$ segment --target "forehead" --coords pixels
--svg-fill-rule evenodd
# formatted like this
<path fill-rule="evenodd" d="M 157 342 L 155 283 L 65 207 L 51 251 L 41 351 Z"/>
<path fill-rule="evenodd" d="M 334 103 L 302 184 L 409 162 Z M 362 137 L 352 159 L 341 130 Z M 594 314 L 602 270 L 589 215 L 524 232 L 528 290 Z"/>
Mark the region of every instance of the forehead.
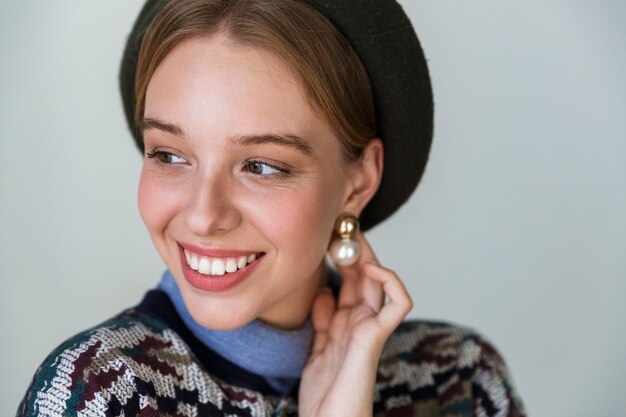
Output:
<path fill-rule="evenodd" d="M 288 66 L 277 56 L 263 49 L 241 45 L 222 35 L 212 37 L 188 39 L 175 47 L 158 67 L 149 83 L 146 95 L 144 116 L 164 120 L 179 125 L 191 136 L 215 135 L 230 136 L 273 132 L 294 134 L 302 137 L 315 138 L 327 137 L 337 142 L 330 127 L 310 105 L 302 87 Z"/>

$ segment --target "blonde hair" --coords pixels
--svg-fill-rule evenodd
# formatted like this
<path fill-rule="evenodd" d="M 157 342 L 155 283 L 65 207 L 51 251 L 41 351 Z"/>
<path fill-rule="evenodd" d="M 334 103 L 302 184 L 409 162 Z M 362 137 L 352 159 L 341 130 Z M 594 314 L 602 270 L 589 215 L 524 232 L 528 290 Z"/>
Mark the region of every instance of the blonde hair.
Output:
<path fill-rule="evenodd" d="M 150 80 L 158 66 L 172 49 L 182 41 L 192 37 L 204 37 L 223 32 L 239 43 L 268 50 L 282 58 L 292 70 L 301 83 L 313 109 L 320 112 L 340 139 L 347 159 L 353 161 L 359 157 L 362 149 L 376 134 L 375 112 L 372 89 L 366 70 L 348 41 L 331 22 L 308 3 L 298 0 L 166 0 L 146 31 L 138 57 L 135 84 L 136 105 L 134 111 L 135 124 L 139 125 L 143 117 L 146 91 Z"/>

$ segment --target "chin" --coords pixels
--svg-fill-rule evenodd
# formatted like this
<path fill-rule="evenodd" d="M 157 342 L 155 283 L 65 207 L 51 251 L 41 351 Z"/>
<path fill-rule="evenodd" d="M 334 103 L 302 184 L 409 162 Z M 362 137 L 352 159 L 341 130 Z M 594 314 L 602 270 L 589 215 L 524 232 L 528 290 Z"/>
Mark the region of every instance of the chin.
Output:
<path fill-rule="evenodd" d="M 186 290 L 182 292 L 184 303 L 192 317 L 197 323 L 206 328 L 214 330 L 233 330 L 244 326 L 257 318 L 255 312 L 248 310 L 244 310 L 234 305 L 226 299 L 216 300 L 207 299 L 201 295 L 195 294 L 192 288 L 190 294 L 186 294 Z"/>
<path fill-rule="evenodd" d="M 221 315 L 218 317 L 208 318 L 204 317 L 197 319 L 192 313 L 192 316 L 199 324 L 208 329 L 224 331 L 233 330 L 243 327 L 248 324 L 256 318 L 246 319 L 248 318 L 240 318 L 232 317 L 229 315 Z"/>

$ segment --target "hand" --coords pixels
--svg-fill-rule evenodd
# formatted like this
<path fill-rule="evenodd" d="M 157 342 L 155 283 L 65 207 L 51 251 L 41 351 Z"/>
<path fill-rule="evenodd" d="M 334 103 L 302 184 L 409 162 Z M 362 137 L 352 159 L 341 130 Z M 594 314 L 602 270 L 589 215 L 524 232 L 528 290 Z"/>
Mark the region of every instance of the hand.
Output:
<path fill-rule="evenodd" d="M 412 308 L 412 301 L 400 279 L 394 272 L 379 265 L 369 245 L 361 234 L 357 233 L 356 238 L 361 246 L 361 255 L 354 265 L 339 268 L 342 279 L 338 303 L 327 290 L 319 293 L 314 301 L 312 311 L 312 322 L 315 334 L 309 360 L 303 372 L 299 396 L 299 415 L 303 417 L 328 417 L 371 416 L 373 411 L 373 396 L 378 362 L 387 339 Z"/>

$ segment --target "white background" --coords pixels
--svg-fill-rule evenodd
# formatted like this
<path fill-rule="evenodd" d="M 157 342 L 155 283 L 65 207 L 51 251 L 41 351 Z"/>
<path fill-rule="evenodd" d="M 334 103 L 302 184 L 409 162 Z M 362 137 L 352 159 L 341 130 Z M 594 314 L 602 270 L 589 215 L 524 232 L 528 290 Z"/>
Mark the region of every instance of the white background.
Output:
<path fill-rule="evenodd" d="M 506 358 L 530 413 L 534 416 L 618 416 L 626 409 L 626 14 L 626 2 L 617 1 L 404 1 L 404 5 L 417 29 L 429 59 L 436 99 L 436 134 L 429 166 L 419 190 L 397 215 L 368 235 L 383 264 L 395 268 L 410 288 L 416 305 L 410 316 L 441 319 L 472 326 L 492 340 Z M 46 1 L 0 1 L 0 309 L 1 340 L 0 415 L 12 415 L 38 364 L 59 342 L 137 302 L 145 290 L 154 285 L 163 269 L 137 213 L 135 195 L 141 159 L 126 129 L 118 93 L 117 70 L 125 38 L 142 3 L 138 0 Z"/>

